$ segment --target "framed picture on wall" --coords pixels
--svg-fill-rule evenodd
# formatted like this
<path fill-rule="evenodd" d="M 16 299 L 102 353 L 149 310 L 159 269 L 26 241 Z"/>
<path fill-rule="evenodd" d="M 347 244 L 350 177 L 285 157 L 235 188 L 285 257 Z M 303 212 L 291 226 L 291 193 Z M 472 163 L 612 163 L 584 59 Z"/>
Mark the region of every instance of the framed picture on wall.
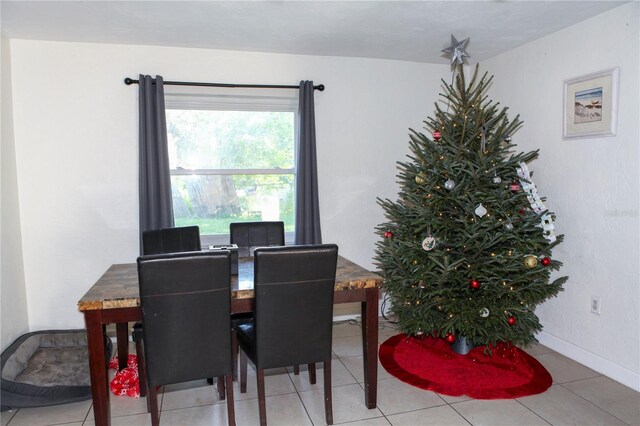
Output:
<path fill-rule="evenodd" d="M 615 136 L 617 124 L 618 86 L 619 67 L 599 72 L 570 79 L 564 81 L 564 139 L 605 136 Z"/>

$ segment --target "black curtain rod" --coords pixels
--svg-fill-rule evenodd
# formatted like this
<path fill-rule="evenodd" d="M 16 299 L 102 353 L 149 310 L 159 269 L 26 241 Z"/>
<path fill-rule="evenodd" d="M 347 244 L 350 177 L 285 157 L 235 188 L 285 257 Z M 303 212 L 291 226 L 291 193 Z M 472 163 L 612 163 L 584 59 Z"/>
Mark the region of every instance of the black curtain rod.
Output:
<path fill-rule="evenodd" d="M 285 89 L 299 89 L 299 86 L 293 85 L 269 85 L 247 84 L 237 84 L 215 83 L 186 82 L 177 81 L 163 81 L 164 85 L 194 86 L 205 87 L 216 87 L 239 88 L 262 88 Z M 140 80 L 135 80 L 127 77 L 124 80 L 125 85 L 138 84 Z M 325 87 L 322 83 L 313 87 L 315 90 L 324 91 Z"/>

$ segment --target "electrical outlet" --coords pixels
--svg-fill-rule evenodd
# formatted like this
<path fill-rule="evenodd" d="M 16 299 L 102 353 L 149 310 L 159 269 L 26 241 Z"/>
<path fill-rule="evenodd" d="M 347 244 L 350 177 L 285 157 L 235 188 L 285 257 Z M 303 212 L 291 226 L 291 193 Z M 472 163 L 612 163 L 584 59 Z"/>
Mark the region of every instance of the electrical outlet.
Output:
<path fill-rule="evenodd" d="M 591 312 L 596 314 L 599 315 L 601 314 L 601 304 L 600 297 L 598 296 L 592 296 L 591 301 Z"/>

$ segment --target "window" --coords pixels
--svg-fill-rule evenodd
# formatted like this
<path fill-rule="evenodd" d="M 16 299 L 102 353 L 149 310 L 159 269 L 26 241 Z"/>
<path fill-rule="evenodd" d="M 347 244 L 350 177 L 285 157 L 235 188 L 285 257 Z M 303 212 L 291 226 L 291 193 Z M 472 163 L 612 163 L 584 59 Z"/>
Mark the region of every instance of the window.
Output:
<path fill-rule="evenodd" d="M 203 244 L 228 243 L 229 223 L 242 221 L 283 220 L 287 234 L 293 236 L 295 213 L 295 133 L 296 129 L 295 98 L 243 96 L 198 96 L 182 95 L 168 95 L 166 113 L 174 218 L 176 226 L 199 225 Z"/>

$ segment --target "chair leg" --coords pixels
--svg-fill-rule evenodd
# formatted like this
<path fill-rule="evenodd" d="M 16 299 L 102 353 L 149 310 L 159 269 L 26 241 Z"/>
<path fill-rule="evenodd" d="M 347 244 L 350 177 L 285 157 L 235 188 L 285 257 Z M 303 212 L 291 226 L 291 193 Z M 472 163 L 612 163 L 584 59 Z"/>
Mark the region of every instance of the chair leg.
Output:
<path fill-rule="evenodd" d="M 332 403 L 331 380 L 331 360 L 327 360 L 329 361 L 324 361 L 324 393 L 325 411 L 326 421 L 328 425 L 333 425 Z"/>
<path fill-rule="evenodd" d="M 217 386 L 219 398 L 220 400 L 224 400 L 225 398 L 225 376 L 219 376 L 217 379 Z"/>
<path fill-rule="evenodd" d="M 248 360 L 246 355 L 244 351 L 240 351 L 240 392 L 242 393 L 246 393 L 247 381 L 247 368 Z"/>
<path fill-rule="evenodd" d="M 315 384 L 316 382 L 316 367 L 315 363 L 310 363 L 312 364 L 308 364 L 309 379 L 311 384 Z"/>
<path fill-rule="evenodd" d="M 234 381 L 237 381 L 238 377 L 238 351 L 239 353 L 238 347 L 237 334 L 235 329 L 232 329 L 231 334 L 231 339 L 232 361 L 232 376 Z"/>
<path fill-rule="evenodd" d="M 147 390 L 146 367 L 144 353 L 143 339 L 140 334 L 136 333 L 136 351 L 138 362 L 138 376 L 139 381 L 140 397 L 144 397 L 147 396 Z"/>
<path fill-rule="evenodd" d="M 299 375 L 300 372 L 299 365 L 294 365 L 296 366 L 293 366 L 294 375 Z"/>
<path fill-rule="evenodd" d="M 228 414 L 228 422 L 229 426 L 235 426 L 235 415 L 234 404 L 233 383 L 233 379 L 232 375 L 228 375 L 223 378 L 226 380 L 227 410 Z"/>
<path fill-rule="evenodd" d="M 266 409 L 265 395 L 264 376 L 264 369 L 257 369 L 257 378 L 258 398 L 259 406 L 260 426 L 267 426 Z"/>
<path fill-rule="evenodd" d="M 151 416 L 152 426 L 159 426 L 159 414 L 158 410 L 157 391 L 157 386 L 150 386 L 148 389 L 148 393 L 147 397 L 148 399 L 149 409 Z"/>

